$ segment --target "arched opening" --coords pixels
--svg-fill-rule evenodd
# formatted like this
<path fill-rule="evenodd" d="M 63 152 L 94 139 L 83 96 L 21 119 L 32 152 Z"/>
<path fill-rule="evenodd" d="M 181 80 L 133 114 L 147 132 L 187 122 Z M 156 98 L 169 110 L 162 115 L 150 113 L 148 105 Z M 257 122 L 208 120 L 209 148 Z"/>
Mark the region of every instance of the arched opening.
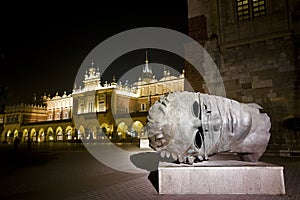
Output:
<path fill-rule="evenodd" d="M 128 125 L 124 122 L 120 122 L 117 127 L 117 131 L 118 137 L 125 138 L 126 138 L 126 136 L 128 133 Z"/>
<path fill-rule="evenodd" d="M 59 126 L 56 130 L 56 141 L 63 141 L 63 131 L 61 127 Z"/>
<path fill-rule="evenodd" d="M 26 129 L 24 129 L 23 132 L 22 142 L 27 142 L 28 140 L 28 130 Z"/>
<path fill-rule="evenodd" d="M 30 132 L 30 135 L 31 141 L 36 142 L 37 142 L 37 134 L 35 129 L 33 127 Z"/>
<path fill-rule="evenodd" d="M 19 137 L 18 132 L 18 130 L 15 130 L 14 132 L 14 136 L 12 137 L 16 138 L 14 137 Z"/>
<path fill-rule="evenodd" d="M 85 130 L 83 126 L 81 124 L 77 132 L 77 138 L 81 140 L 84 138 L 85 138 Z"/>
<path fill-rule="evenodd" d="M 138 121 L 135 121 L 131 126 L 131 133 L 133 137 L 141 137 L 141 134 L 143 137 L 144 132 L 143 127 L 144 129 L 144 124 L 143 126 L 142 122 Z"/>
<path fill-rule="evenodd" d="M 100 127 L 101 138 L 105 139 L 104 138 L 105 136 L 109 138 L 111 138 L 111 130 L 108 124 L 106 123 L 102 123 Z"/>
<path fill-rule="evenodd" d="M 44 142 L 46 137 L 45 136 L 45 132 L 43 128 L 42 127 L 39 131 L 38 138 L 37 137 L 38 141 L 39 142 Z"/>
<path fill-rule="evenodd" d="M 47 141 L 54 141 L 55 139 L 55 135 L 53 130 L 52 127 L 49 127 L 47 130 Z"/>
<path fill-rule="evenodd" d="M 18 137 L 20 141 L 20 136 L 18 130 L 15 130 L 13 136 L 14 134 L 13 139 L 14 141 L 16 137 Z"/>
<path fill-rule="evenodd" d="M 70 126 L 69 125 L 66 129 L 65 134 L 66 132 L 65 136 L 66 134 L 66 139 L 67 141 L 71 141 L 73 139 L 73 135 L 72 132 L 73 128 Z"/>
<path fill-rule="evenodd" d="M 91 124 L 90 124 L 87 129 L 87 133 L 86 137 L 87 135 L 86 139 L 92 141 L 92 140 L 97 139 L 97 129 L 95 125 Z"/>
<path fill-rule="evenodd" d="M 6 139 L 7 143 L 12 143 L 13 141 L 13 134 L 11 130 L 8 130 L 6 135 Z"/>

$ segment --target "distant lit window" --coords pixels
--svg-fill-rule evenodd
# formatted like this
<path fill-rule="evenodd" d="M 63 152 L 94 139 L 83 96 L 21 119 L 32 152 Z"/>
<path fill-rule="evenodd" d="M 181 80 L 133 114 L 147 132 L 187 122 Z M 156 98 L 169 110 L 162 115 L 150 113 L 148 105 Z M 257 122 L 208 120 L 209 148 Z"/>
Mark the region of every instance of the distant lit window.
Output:
<path fill-rule="evenodd" d="M 241 21 L 256 17 L 261 16 L 266 14 L 266 5 L 265 0 L 236 0 L 237 12 L 237 17 L 238 21 Z"/>
<path fill-rule="evenodd" d="M 14 121 L 14 116 L 10 116 L 9 121 L 11 123 L 15 122 Z"/>
<path fill-rule="evenodd" d="M 105 112 L 106 111 L 106 107 L 105 100 L 104 99 L 100 99 L 99 102 L 99 112 Z"/>
<path fill-rule="evenodd" d="M 88 112 L 94 112 L 94 104 L 95 103 L 91 102 L 87 105 L 89 105 L 88 110 Z"/>
<path fill-rule="evenodd" d="M 265 0 L 253 0 L 253 4 L 252 9 L 253 9 L 252 14 L 253 12 L 253 17 L 257 17 L 263 15 L 267 14 L 266 13 L 266 9 Z"/>
<path fill-rule="evenodd" d="M 64 114 L 64 118 L 67 119 L 68 117 L 68 112 L 65 112 Z"/>
<path fill-rule="evenodd" d="M 19 122 L 18 117 L 18 115 L 15 115 L 14 118 L 14 123 L 18 123 Z"/>
<path fill-rule="evenodd" d="M 147 104 L 143 103 L 141 105 L 141 111 L 146 111 L 146 105 Z"/>
<path fill-rule="evenodd" d="M 85 107 L 84 103 L 81 103 L 79 108 L 79 110 L 80 108 L 79 113 L 84 113 L 84 109 Z"/>
<path fill-rule="evenodd" d="M 237 16 L 239 21 L 245 20 L 250 18 L 250 8 L 249 1 L 247 0 L 236 0 L 237 4 Z"/>

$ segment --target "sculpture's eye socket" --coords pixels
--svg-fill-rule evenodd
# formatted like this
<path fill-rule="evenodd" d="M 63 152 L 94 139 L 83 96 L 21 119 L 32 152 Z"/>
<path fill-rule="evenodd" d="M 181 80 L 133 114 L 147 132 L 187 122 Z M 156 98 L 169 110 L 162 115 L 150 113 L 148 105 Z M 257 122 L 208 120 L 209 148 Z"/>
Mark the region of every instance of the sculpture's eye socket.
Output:
<path fill-rule="evenodd" d="M 194 142 L 196 147 L 196 148 L 200 149 L 202 145 L 203 141 L 202 143 L 203 139 L 202 141 L 202 135 L 201 134 L 202 128 L 200 127 L 195 136 Z"/>
<path fill-rule="evenodd" d="M 194 116 L 197 118 L 198 118 L 199 114 L 199 105 L 197 101 L 194 101 L 192 108 Z"/>

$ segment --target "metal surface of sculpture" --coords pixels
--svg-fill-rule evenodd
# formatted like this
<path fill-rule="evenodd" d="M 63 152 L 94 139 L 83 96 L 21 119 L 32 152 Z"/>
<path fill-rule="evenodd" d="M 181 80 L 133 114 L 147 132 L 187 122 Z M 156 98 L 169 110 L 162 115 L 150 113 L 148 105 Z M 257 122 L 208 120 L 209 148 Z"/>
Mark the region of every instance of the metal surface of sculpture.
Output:
<path fill-rule="evenodd" d="M 245 104 L 226 98 L 207 94 L 188 92 L 174 92 L 160 98 L 149 110 L 147 127 L 147 131 L 151 146 L 154 150 L 159 151 L 162 157 L 172 157 L 182 163 L 186 163 L 193 164 L 194 162 L 206 160 L 212 155 L 223 152 L 233 152 L 238 154 L 241 160 L 255 162 L 262 156 L 267 146 L 270 136 L 269 130 L 271 126 L 270 119 L 266 113 L 260 113 L 261 106 L 254 104 Z"/>

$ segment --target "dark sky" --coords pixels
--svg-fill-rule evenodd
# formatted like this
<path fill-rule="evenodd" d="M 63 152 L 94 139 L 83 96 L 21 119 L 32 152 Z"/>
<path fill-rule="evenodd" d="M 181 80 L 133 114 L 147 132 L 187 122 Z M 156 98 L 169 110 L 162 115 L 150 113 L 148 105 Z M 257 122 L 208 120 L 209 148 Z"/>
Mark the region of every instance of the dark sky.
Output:
<path fill-rule="evenodd" d="M 70 94 L 78 70 L 81 64 L 90 51 L 104 40 L 120 32 L 134 28 L 152 26 L 169 28 L 183 33 L 187 33 L 187 6 L 185 1 L 154 1 L 142 1 L 138 4 L 127 1 L 120 1 L 127 3 L 122 3 L 114 1 L 110 4 L 99 2 L 95 4 L 82 1 L 76 5 L 70 4 L 65 5 L 44 3 L 44 5 L 20 5 L 16 3 L 12 5 L 7 5 L 1 8 L 0 17 L 1 22 L 0 29 L 0 86 L 7 86 L 9 90 L 9 95 L 5 103 L 8 104 L 14 104 L 21 101 L 29 102 L 35 92 L 39 97 L 45 93 L 53 95 L 57 92 L 61 95 L 65 90 Z M 144 60 L 144 50 L 142 51 L 137 51 L 136 58 L 141 60 L 135 62 L 142 64 Z M 150 61 L 154 61 L 159 62 L 159 60 L 150 50 Z M 130 57 L 134 59 L 136 55 L 130 54 L 127 60 L 128 61 Z M 116 67 L 115 71 L 122 71 Z"/>

